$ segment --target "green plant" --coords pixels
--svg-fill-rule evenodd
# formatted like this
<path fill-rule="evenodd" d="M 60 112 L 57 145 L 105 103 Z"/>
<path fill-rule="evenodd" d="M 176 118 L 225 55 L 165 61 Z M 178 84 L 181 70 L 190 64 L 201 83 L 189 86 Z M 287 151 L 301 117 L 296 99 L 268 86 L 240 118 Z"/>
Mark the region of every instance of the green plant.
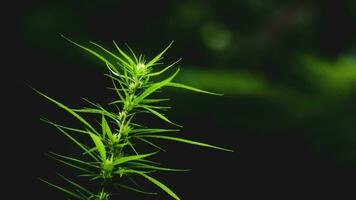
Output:
<path fill-rule="evenodd" d="M 112 89 L 117 95 L 117 99 L 107 104 L 113 111 L 91 102 L 91 108 L 73 109 L 36 90 L 41 95 L 58 106 L 65 110 L 81 122 L 83 128 L 74 128 L 58 124 L 46 119 L 42 119 L 55 127 L 79 147 L 83 152 L 83 156 L 79 158 L 72 156 L 63 155 L 51 152 L 49 156 L 63 164 L 73 168 L 78 172 L 78 176 L 96 184 L 97 191 L 93 192 L 58 173 L 73 189 L 64 188 L 41 179 L 42 181 L 76 199 L 89 200 L 106 200 L 110 198 L 110 189 L 119 187 L 142 193 L 150 194 L 154 193 L 144 191 L 132 178 L 139 176 L 159 187 L 175 199 L 180 199 L 174 192 L 158 180 L 152 177 L 151 173 L 158 171 L 186 171 L 181 169 L 166 168 L 148 159 L 157 154 L 162 148 L 151 141 L 153 139 L 171 140 L 184 143 L 226 151 L 232 151 L 227 149 L 203 143 L 172 136 L 164 133 L 179 131 L 175 129 L 148 128 L 134 122 L 135 116 L 142 113 L 151 114 L 175 126 L 180 127 L 161 114 L 169 108 L 158 104 L 169 99 L 158 99 L 151 96 L 164 87 L 177 87 L 207 94 L 220 95 L 202 90 L 178 83 L 173 82 L 174 77 L 178 74 L 179 69 L 166 79 L 159 81 L 151 81 L 155 77 L 159 77 L 177 63 L 178 61 L 160 70 L 156 70 L 163 55 L 168 49 L 172 43 L 150 61 L 146 61 L 141 54 L 138 58 L 129 46 L 130 56 L 119 48 L 114 41 L 118 53 L 116 54 L 93 42 L 89 42 L 101 51 L 91 49 L 81 45 L 63 36 L 66 40 L 90 53 L 105 63 L 109 70 L 108 76 L 112 82 Z M 137 143 L 151 145 L 159 150 L 155 152 L 145 153 L 138 152 Z M 84 118 L 83 114 L 93 114 L 101 119 L 100 123 L 93 123 Z M 90 138 L 90 143 L 84 142 L 85 137 Z M 124 179 L 128 179 L 128 183 L 124 184 Z"/>

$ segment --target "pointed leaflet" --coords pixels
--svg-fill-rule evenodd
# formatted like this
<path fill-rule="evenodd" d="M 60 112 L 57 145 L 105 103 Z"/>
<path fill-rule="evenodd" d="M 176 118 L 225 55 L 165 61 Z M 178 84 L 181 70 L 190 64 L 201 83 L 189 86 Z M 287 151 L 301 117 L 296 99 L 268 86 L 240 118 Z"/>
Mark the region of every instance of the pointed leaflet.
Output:
<path fill-rule="evenodd" d="M 113 185 L 115 186 L 122 187 L 122 188 L 130 190 L 136 192 L 144 194 L 156 195 L 158 193 L 147 192 L 133 187 L 117 183 Z"/>
<path fill-rule="evenodd" d="M 55 157 L 51 155 L 47 155 L 49 156 L 55 160 L 64 164 L 68 166 L 72 167 L 81 171 L 85 171 L 84 172 L 92 174 L 93 172 L 90 171 L 84 168 L 80 167 L 76 165 L 63 160 Z"/>
<path fill-rule="evenodd" d="M 152 84 L 149 88 L 148 88 L 140 95 L 135 99 L 136 103 L 139 103 L 148 96 L 162 87 L 166 85 L 178 74 L 179 70 L 179 67 L 176 72 L 171 76 L 168 78 L 160 82 Z"/>
<path fill-rule="evenodd" d="M 49 156 L 53 157 L 55 156 L 68 160 L 80 163 L 86 165 L 91 166 L 89 167 L 99 168 L 98 166 L 93 164 L 90 162 L 85 161 L 77 159 L 72 157 L 66 156 L 52 152 L 48 152 L 53 155 L 49 155 Z"/>
<path fill-rule="evenodd" d="M 106 161 L 106 152 L 104 144 L 102 143 L 101 138 L 94 134 L 90 132 L 88 132 L 90 135 L 92 139 L 95 144 L 100 155 L 102 161 Z"/>
<path fill-rule="evenodd" d="M 165 171 L 178 171 L 176 172 L 183 171 L 190 171 L 190 169 L 179 169 L 167 168 L 161 167 L 150 165 L 143 163 L 135 162 L 131 162 L 132 166 L 130 167 L 140 168 L 151 169 Z"/>
<path fill-rule="evenodd" d="M 104 136 L 103 136 L 105 139 L 105 134 L 109 136 L 107 137 L 111 140 L 113 140 L 113 136 L 110 128 L 103 114 L 102 119 L 102 131 Z"/>
<path fill-rule="evenodd" d="M 161 74 L 173 66 L 181 60 L 181 57 L 180 59 L 170 65 L 166 67 L 160 71 L 151 73 L 150 73 L 146 76 L 156 76 Z"/>
<path fill-rule="evenodd" d="M 150 176 L 149 176 L 146 174 L 139 171 L 133 170 L 127 170 L 128 173 L 135 173 L 140 175 L 148 180 L 160 188 L 175 199 L 178 200 L 180 200 L 180 198 L 170 189 L 162 183 L 154 178 Z"/>
<path fill-rule="evenodd" d="M 119 73 L 116 68 L 115 68 L 113 64 L 112 64 L 104 57 L 98 53 L 84 46 L 79 44 L 68 38 L 63 35 L 61 35 L 62 37 L 71 43 L 79 47 L 92 54 L 98 58 L 105 63 L 107 63 L 110 67 L 113 70 L 117 73 L 119 74 Z"/>
<path fill-rule="evenodd" d="M 116 165 L 131 161 L 135 160 L 139 160 L 153 155 L 158 153 L 156 152 L 152 152 L 154 153 L 142 154 L 129 156 L 123 157 L 117 158 L 119 159 L 114 160 L 113 165 Z"/>
<path fill-rule="evenodd" d="M 139 59 L 138 61 L 137 57 L 134 52 L 130 47 L 129 45 L 125 43 L 126 46 L 130 51 L 134 58 L 136 63 L 139 63 Z"/>
<path fill-rule="evenodd" d="M 85 130 L 79 129 L 74 128 L 61 125 L 55 123 L 47 119 L 43 118 L 40 119 L 40 120 L 46 123 L 53 125 L 53 126 L 68 130 L 80 133 L 84 133 L 87 134 L 89 133 Z"/>
<path fill-rule="evenodd" d="M 92 131 L 95 133 L 97 133 L 97 132 L 86 120 L 71 109 L 63 104 L 55 100 L 48 96 L 33 88 L 32 89 L 42 96 L 54 103 L 58 106 L 62 108 L 68 112 L 80 121 L 85 125 Z"/>
<path fill-rule="evenodd" d="M 169 101 L 171 99 L 145 99 L 141 102 L 145 104 L 148 103 L 154 103 L 166 101 Z"/>
<path fill-rule="evenodd" d="M 115 46 L 119 52 L 130 64 L 131 65 L 135 65 L 135 63 L 125 52 L 120 49 L 114 40 L 113 41 L 113 42 Z"/>
<path fill-rule="evenodd" d="M 135 138 L 139 140 L 152 146 L 164 152 L 166 152 L 166 150 L 165 150 L 159 146 L 145 139 L 141 138 L 138 136 L 133 136 L 133 138 Z"/>
<path fill-rule="evenodd" d="M 165 49 L 154 58 L 146 64 L 147 67 L 151 66 L 157 62 L 157 61 L 161 59 L 162 55 L 167 51 L 174 42 L 173 40 Z"/>
<path fill-rule="evenodd" d="M 233 152 L 233 150 L 223 148 L 208 144 L 194 141 L 180 138 L 170 136 L 154 135 L 142 135 L 139 137 L 154 138 L 163 139 L 175 141 L 189 144 L 199 146 L 211 148 L 226 151 Z"/>
<path fill-rule="evenodd" d="M 161 129 L 155 128 L 157 129 L 151 129 L 147 128 L 147 129 L 138 128 L 136 129 L 131 130 L 130 134 L 131 133 L 136 135 L 143 134 L 155 133 L 170 132 L 176 132 L 181 130 L 177 129 Z"/>
<path fill-rule="evenodd" d="M 121 62 L 125 65 L 130 66 L 129 64 L 113 53 L 106 49 L 100 45 L 94 42 L 90 41 L 90 43 L 98 47 L 107 53 L 115 58 Z M 117 69 L 115 72 L 116 74 Z"/>
<path fill-rule="evenodd" d="M 45 179 L 38 179 L 41 181 L 57 189 L 58 190 L 70 195 L 79 199 L 86 200 L 88 199 L 85 199 L 79 195 L 73 192 L 61 187 L 56 185 L 44 180 Z"/>
<path fill-rule="evenodd" d="M 175 83 L 171 82 L 169 83 L 168 83 L 164 86 L 168 86 L 172 87 L 181 88 L 197 92 L 202 93 L 209 94 L 213 95 L 222 96 L 223 94 L 216 93 L 203 90 L 189 86 L 179 83 Z"/>
<path fill-rule="evenodd" d="M 155 110 L 152 109 L 148 107 L 143 105 L 144 106 L 140 106 L 143 108 L 147 110 L 151 113 L 155 115 L 161 119 L 169 123 L 179 127 L 183 127 L 179 125 L 175 123 L 174 123 L 164 116 Z"/>
<path fill-rule="evenodd" d="M 90 195 L 92 195 L 92 193 L 88 190 L 82 186 L 78 184 L 73 181 L 72 181 L 64 176 L 58 173 L 56 174 L 66 181 L 74 186 Z"/>
<path fill-rule="evenodd" d="M 59 130 L 66 136 L 76 144 L 82 149 L 86 152 L 89 152 L 87 153 L 96 161 L 98 161 L 98 159 L 95 155 L 90 152 L 87 151 L 89 150 L 81 143 L 74 138 L 68 133 L 61 128 L 57 126 L 54 126 Z"/>

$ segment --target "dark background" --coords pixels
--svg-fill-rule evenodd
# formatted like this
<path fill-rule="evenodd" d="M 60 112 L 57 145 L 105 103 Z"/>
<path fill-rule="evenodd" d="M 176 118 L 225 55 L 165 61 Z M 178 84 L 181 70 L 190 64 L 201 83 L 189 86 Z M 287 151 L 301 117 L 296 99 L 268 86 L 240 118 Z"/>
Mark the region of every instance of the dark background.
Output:
<path fill-rule="evenodd" d="M 126 42 L 135 50 L 151 58 L 174 39 L 174 44 L 165 57 L 165 63 L 170 63 L 182 57 L 180 64 L 181 72 L 177 80 L 200 88 L 225 93 L 223 97 L 210 96 L 178 90 L 165 90 L 171 99 L 172 110 L 167 114 L 172 120 L 183 125 L 182 136 L 234 149 L 235 153 L 220 152 L 181 144 L 167 143 L 167 153 L 163 153 L 160 161 L 171 167 L 193 168 L 189 173 L 161 173 L 158 177 L 184 199 L 237 199 L 307 197 L 325 197 L 333 195 L 352 195 L 356 184 L 356 75 L 355 40 L 356 2 L 351 0 L 339 1 L 260 1 L 256 0 L 234 1 L 195 0 L 191 1 L 132 1 L 124 0 L 86 1 L 49 0 L 41 1 L 21 2 L 15 11 L 15 31 L 8 40 L 12 41 L 13 52 L 9 65 L 3 67 L 7 69 L 11 82 L 5 82 L 4 109 L 11 111 L 6 116 L 4 145 L 5 165 L 9 169 L 3 172 L 11 179 L 10 188 L 18 191 L 11 199 L 63 199 L 61 194 L 37 180 L 38 176 L 56 183 L 61 183 L 55 172 L 67 174 L 70 169 L 62 167 L 44 155 L 47 151 L 64 152 L 76 151 L 74 146 L 54 129 L 39 120 L 40 115 L 68 125 L 79 125 L 69 115 L 36 94 L 27 85 L 36 88 L 68 105 L 81 107 L 87 105 L 81 98 L 103 103 L 113 96 L 105 87 L 111 84 L 103 75 L 107 70 L 99 61 L 65 41 L 59 34 L 63 34 L 82 44 L 92 40 L 112 49 L 111 40 L 115 39 L 123 48 Z M 153 198 L 124 192 L 116 198 L 141 199 L 165 199 L 170 198 L 163 192 Z"/>

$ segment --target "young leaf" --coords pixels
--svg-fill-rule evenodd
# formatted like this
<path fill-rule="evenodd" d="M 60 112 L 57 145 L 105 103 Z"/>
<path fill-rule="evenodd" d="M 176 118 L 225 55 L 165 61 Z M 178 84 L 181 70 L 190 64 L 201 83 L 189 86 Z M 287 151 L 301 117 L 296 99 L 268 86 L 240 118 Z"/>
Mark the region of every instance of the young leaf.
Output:
<path fill-rule="evenodd" d="M 111 69 L 116 70 L 115 72 L 119 74 L 119 73 L 112 63 L 110 62 L 104 57 L 98 53 L 93 50 L 86 47 L 77 43 L 72 40 L 68 38 L 63 35 L 61 35 L 62 37 L 71 43 L 79 47 L 92 54 L 96 57 L 98 58 L 105 63 L 109 65 Z"/>
<path fill-rule="evenodd" d="M 161 59 L 162 55 L 167 51 L 174 42 L 173 40 L 165 49 L 154 58 L 146 64 L 147 67 L 151 66 L 157 62 L 157 61 Z"/>
<path fill-rule="evenodd" d="M 110 128 L 103 114 L 102 119 L 102 127 L 103 135 L 104 135 L 106 134 L 110 140 L 113 140 L 113 136 Z"/>
<path fill-rule="evenodd" d="M 100 155 L 102 161 L 106 161 L 106 152 L 105 147 L 101 140 L 101 138 L 94 134 L 90 132 L 89 133 L 92 139 L 95 144 Z"/>
<path fill-rule="evenodd" d="M 120 49 L 114 40 L 113 41 L 113 42 L 115 46 L 119 52 L 130 64 L 130 65 L 134 66 L 132 65 L 135 65 L 135 63 L 125 52 Z"/>
<path fill-rule="evenodd" d="M 161 74 L 173 66 L 181 60 L 181 57 L 180 59 L 176 61 L 170 65 L 166 67 L 160 71 L 156 72 L 150 73 L 146 76 L 152 77 L 150 76 L 156 76 Z"/>

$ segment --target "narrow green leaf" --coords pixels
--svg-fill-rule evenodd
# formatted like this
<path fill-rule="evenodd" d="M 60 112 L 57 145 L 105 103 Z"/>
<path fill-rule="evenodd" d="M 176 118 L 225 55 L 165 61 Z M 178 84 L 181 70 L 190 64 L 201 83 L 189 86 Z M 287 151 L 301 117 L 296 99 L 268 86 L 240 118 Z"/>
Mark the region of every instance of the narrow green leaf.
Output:
<path fill-rule="evenodd" d="M 135 63 L 125 52 L 120 49 L 114 40 L 113 41 L 113 42 L 115 46 L 119 52 L 130 64 L 131 65 L 135 65 Z"/>
<path fill-rule="evenodd" d="M 68 130 L 73 131 L 75 132 L 88 134 L 89 133 L 85 130 L 79 129 L 74 128 L 61 125 L 53 122 L 47 119 L 43 118 L 40 119 L 40 120 L 51 125 L 56 126 L 54 127 L 58 127 Z"/>
<path fill-rule="evenodd" d="M 163 73 L 169 69 L 181 60 L 181 58 L 179 59 L 170 65 L 161 70 L 157 72 L 150 73 L 146 76 L 152 77 L 150 76 L 157 76 Z"/>
<path fill-rule="evenodd" d="M 67 162 L 63 160 L 50 155 L 47 156 L 49 156 L 53 159 L 66 165 L 74 168 L 87 173 L 94 173 L 92 172 L 91 171 L 84 168 L 78 166 L 74 164 Z"/>
<path fill-rule="evenodd" d="M 119 57 L 105 48 L 98 44 L 94 42 L 90 41 L 90 43 L 98 47 L 104 51 L 118 60 L 124 64 L 128 66 L 130 66 L 129 64 Z M 119 72 L 117 70 L 116 69 L 115 73 Z"/>
<path fill-rule="evenodd" d="M 62 175 L 58 173 L 56 174 L 61 177 L 63 179 L 77 188 L 85 192 L 90 195 L 92 195 L 92 193 L 88 190 L 82 186 L 69 179 Z"/>
<path fill-rule="evenodd" d="M 104 144 L 102 142 L 100 137 L 90 132 L 89 133 L 92 139 L 95 144 L 100 155 L 102 161 L 106 161 L 106 152 Z"/>
<path fill-rule="evenodd" d="M 171 121 L 167 118 L 155 110 L 150 108 L 146 106 L 140 106 L 145 109 L 151 113 L 155 115 L 161 119 L 169 123 L 179 127 L 183 127 L 182 126 L 175 123 Z"/>
<path fill-rule="evenodd" d="M 142 135 L 139 137 L 153 138 L 169 140 L 185 143 L 193 145 L 205 147 L 221 150 L 226 151 L 233 152 L 233 150 L 223 148 L 208 144 L 194 141 L 180 138 L 170 136 L 154 135 Z"/>
<path fill-rule="evenodd" d="M 126 170 L 129 172 L 135 173 L 140 175 L 148 180 L 160 188 L 172 197 L 177 200 L 180 200 L 180 198 L 170 189 L 162 183 L 156 179 L 144 173 L 134 170 Z"/>
<path fill-rule="evenodd" d="M 52 152 L 48 152 L 52 155 L 48 155 L 52 157 L 55 156 L 68 160 L 80 163 L 86 165 L 91 166 L 89 167 L 99 168 L 99 167 L 89 162 L 78 159 L 71 157 L 62 155 L 57 153 Z"/>
<path fill-rule="evenodd" d="M 166 101 L 171 100 L 169 99 L 145 99 L 141 101 L 143 102 L 142 103 L 146 104 L 149 103 L 154 103 Z"/>
<path fill-rule="evenodd" d="M 154 153 L 143 154 L 128 156 L 117 158 L 119 159 L 114 160 L 113 165 L 116 165 L 131 161 L 136 160 L 142 159 L 153 155 L 159 153 L 157 152 L 152 152 Z"/>
<path fill-rule="evenodd" d="M 138 128 L 131 130 L 131 133 L 136 135 L 143 134 L 157 133 L 172 132 L 176 132 L 181 130 L 179 129 L 163 129 L 155 128 L 157 129 L 150 128 L 152 129 L 148 128 Z"/>
<path fill-rule="evenodd" d="M 166 150 L 165 150 L 159 146 L 145 139 L 141 138 L 138 136 L 133 136 L 133 138 L 135 138 L 139 140 L 143 141 L 143 142 L 148 144 L 164 152 L 166 152 Z"/>
<path fill-rule="evenodd" d="M 115 69 L 116 71 L 116 69 L 112 63 L 111 63 L 104 57 L 98 53 L 91 49 L 79 44 L 68 38 L 63 35 L 61 35 L 62 37 L 71 43 L 75 45 L 92 54 L 98 58 L 105 63 L 106 63 L 112 68 L 110 69 Z M 118 70 L 117 73 L 119 73 Z"/>
<path fill-rule="evenodd" d="M 103 114 L 102 119 L 102 130 L 104 135 L 106 134 L 110 140 L 113 140 L 113 136 L 110 128 Z"/>
<path fill-rule="evenodd" d="M 87 200 L 88 199 L 84 199 L 79 195 L 71 191 L 56 185 L 44 180 L 45 179 L 41 179 L 41 177 L 39 180 L 53 187 L 58 190 L 63 192 L 76 198 L 83 200 Z"/>
<path fill-rule="evenodd" d="M 157 61 L 161 59 L 162 55 L 169 49 L 174 42 L 173 40 L 165 49 L 150 61 L 146 64 L 147 67 L 151 66 L 157 62 Z"/>
<path fill-rule="evenodd" d="M 152 84 L 149 88 L 148 88 L 140 95 L 136 98 L 136 103 L 139 103 L 148 96 L 162 87 L 166 85 L 178 74 L 179 70 L 179 67 L 178 69 L 173 75 L 166 79 L 160 82 Z"/>
<path fill-rule="evenodd" d="M 134 52 L 130 47 L 129 45 L 125 43 L 126 46 L 129 50 L 133 56 L 135 60 L 136 63 L 139 63 L 138 59 L 137 58 L 137 57 Z"/>
<path fill-rule="evenodd" d="M 95 133 L 97 133 L 97 132 L 86 120 L 71 109 L 63 104 L 44 94 L 37 90 L 33 88 L 32 89 L 42 96 L 54 103 L 58 106 L 62 108 L 68 112 L 80 121 L 85 125 L 92 131 Z"/>
<path fill-rule="evenodd" d="M 68 133 L 61 128 L 56 126 L 55 127 L 59 130 L 66 136 L 76 144 L 82 149 L 86 152 L 88 152 L 88 149 L 81 143 L 74 138 Z M 89 152 L 88 155 L 92 157 L 94 160 L 98 161 L 98 158 L 96 156 Z"/>
<path fill-rule="evenodd" d="M 133 187 L 117 183 L 113 185 L 116 186 L 126 189 L 136 192 L 144 194 L 155 195 L 157 195 L 157 193 L 149 192 L 144 191 Z"/>
<path fill-rule="evenodd" d="M 151 169 L 163 171 L 175 171 L 179 172 L 184 171 L 190 171 L 190 169 L 179 169 L 167 168 L 161 167 L 150 165 L 144 163 L 134 162 L 130 162 L 130 164 L 134 164 L 130 167 L 140 168 Z"/>
<path fill-rule="evenodd" d="M 176 83 L 170 82 L 165 85 L 166 86 L 174 87 L 178 88 L 181 88 L 197 92 L 202 93 L 209 94 L 213 95 L 222 96 L 223 94 L 216 93 L 203 90 L 189 86 L 179 83 Z"/>

